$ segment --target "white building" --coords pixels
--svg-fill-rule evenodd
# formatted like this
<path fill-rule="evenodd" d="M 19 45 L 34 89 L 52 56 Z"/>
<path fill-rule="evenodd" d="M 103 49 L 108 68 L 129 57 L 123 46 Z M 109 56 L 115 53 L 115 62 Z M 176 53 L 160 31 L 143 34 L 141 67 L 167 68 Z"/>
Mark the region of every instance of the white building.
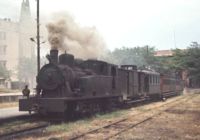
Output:
<path fill-rule="evenodd" d="M 25 58 L 33 58 L 35 53 L 34 54 L 35 45 L 34 43 L 30 41 L 30 38 L 35 36 L 34 29 L 34 23 L 31 17 L 30 9 L 29 4 L 29 0 L 23 0 L 22 3 L 21 8 L 21 12 L 19 22 L 14 22 L 10 19 L 6 18 L 0 19 L 0 64 L 5 67 L 10 71 L 11 71 L 11 81 L 17 81 L 19 80 L 17 76 L 18 70 L 18 66 L 20 59 Z M 25 82 L 29 82 L 27 83 L 32 84 L 33 79 L 32 77 L 28 79 L 19 79 Z M 1 79 L 1 74 L 0 77 Z M 1 84 L 3 83 L 2 81 Z"/>

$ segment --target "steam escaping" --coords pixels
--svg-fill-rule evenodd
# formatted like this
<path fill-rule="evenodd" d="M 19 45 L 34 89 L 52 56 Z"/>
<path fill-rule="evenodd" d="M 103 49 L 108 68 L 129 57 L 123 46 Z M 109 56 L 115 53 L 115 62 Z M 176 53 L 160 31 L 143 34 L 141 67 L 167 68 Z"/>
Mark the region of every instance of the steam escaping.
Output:
<path fill-rule="evenodd" d="M 95 27 L 82 27 L 77 23 L 74 21 L 73 17 L 68 14 L 67 15 L 65 14 L 60 17 L 54 22 L 47 24 L 47 29 L 49 34 L 48 37 L 49 42 L 51 45 L 51 49 L 56 49 L 60 50 L 64 52 L 65 51 L 74 55 L 79 58 L 85 59 L 92 58 L 100 58 L 104 53 L 105 47 L 106 49 L 105 44 L 102 38 L 99 34 Z"/>

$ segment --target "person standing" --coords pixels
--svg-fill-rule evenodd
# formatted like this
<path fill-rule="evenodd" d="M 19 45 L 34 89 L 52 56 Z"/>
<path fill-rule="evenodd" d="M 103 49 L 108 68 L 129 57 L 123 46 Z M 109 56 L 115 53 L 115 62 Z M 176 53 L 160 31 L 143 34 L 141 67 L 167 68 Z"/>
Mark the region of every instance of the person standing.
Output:
<path fill-rule="evenodd" d="M 28 85 L 25 85 L 25 87 L 22 91 L 23 96 L 27 96 L 25 97 L 29 98 L 30 92 L 29 88 L 28 90 Z"/>

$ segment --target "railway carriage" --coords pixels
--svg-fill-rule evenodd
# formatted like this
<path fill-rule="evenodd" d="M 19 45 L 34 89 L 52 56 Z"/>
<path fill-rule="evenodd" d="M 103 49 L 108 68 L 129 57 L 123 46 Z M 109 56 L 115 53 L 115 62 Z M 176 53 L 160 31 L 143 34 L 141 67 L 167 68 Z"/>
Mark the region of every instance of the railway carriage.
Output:
<path fill-rule="evenodd" d="M 123 97 L 123 100 L 138 98 L 139 97 L 138 90 L 138 76 L 137 67 L 134 65 L 122 65 L 121 67 L 117 69 L 117 79 L 116 84 L 117 82 L 117 88 L 119 92 Z"/>
<path fill-rule="evenodd" d="M 175 75 L 167 75 L 162 74 L 160 78 L 160 86 L 162 97 L 166 97 L 179 94 L 182 90 L 183 92 L 183 80 L 182 80 Z"/>
<path fill-rule="evenodd" d="M 183 90 L 184 85 L 184 81 L 180 78 L 176 78 L 176 90 L 177 94 L 180 94 Z"/>
<path fill-rule="evenodd" d="M 139 80 L 138 78 L 139 86 L 139 91 L 149 97 L 153 97 L 152 98 L 156 97 L 160 97 L 160 82 L 159 84 L 160 80 L 160 74 L 156 72 L 152 71 L 142 70 L 140 70 L 138 71 L 139 75 Z"/>

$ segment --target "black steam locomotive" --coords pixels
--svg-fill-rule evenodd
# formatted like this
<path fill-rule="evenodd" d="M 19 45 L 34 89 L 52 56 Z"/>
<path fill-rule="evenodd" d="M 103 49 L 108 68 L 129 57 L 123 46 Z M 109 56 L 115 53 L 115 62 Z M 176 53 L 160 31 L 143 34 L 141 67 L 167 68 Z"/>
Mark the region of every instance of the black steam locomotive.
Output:
<path fill-rule="evenodd" d="M 58 57 L 58 50 L 51 50 L 50 54 L 47 58 L 49 59 L 49 64 L 44 65 L 39 72 L 37 78 L 37 94 L 28 98 L 24 98 L 19 100 L 19 111 L 34 111 L 38 112 L 42 114 L 53 113 L 63 113 L 66 115 L 70 115 L 70 113 L 77 111 L 96 111 L 103 110 L 107 108 L 113 104 L 120 104 L 128 102 L 132 102 L 140 100 L 145 100 L 151 98 L 163 98 L 167 96 L 174 95 L 180 93 L 183 89 L 183 81 L 175 76 L 163 75 L 159 73 L 151 71 L 143 70 L 137 70 L 137 67 L 133 65 L 122 65 L 120 68 L 119 66 L 102 61 L 89 59 L 85 61 L 77 59 L 74 59 L 74 56 L 70 54 L 62 54 Z"/>

